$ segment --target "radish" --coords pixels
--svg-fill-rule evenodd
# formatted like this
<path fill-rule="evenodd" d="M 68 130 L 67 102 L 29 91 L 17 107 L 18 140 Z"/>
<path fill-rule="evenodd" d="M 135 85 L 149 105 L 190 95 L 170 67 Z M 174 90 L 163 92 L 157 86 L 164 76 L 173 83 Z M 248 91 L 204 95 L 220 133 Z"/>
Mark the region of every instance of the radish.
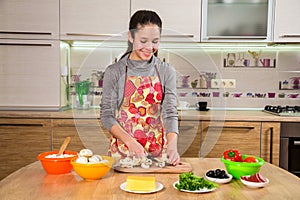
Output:
<path fill-rule="evenodd" d="M 255 173 L 257 174 L 254 174 L 250 176 L 241 176 L 240 178 L 246 181 L 253 182 L 267 182 L 267 180 L 259 173 Z"/>

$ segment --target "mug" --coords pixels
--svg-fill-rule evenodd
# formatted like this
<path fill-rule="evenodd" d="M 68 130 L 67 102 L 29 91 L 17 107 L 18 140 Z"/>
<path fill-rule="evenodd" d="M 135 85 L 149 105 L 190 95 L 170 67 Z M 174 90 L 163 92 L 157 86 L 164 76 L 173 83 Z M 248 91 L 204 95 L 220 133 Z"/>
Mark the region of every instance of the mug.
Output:
<path fill-rule="evenodd" d="M 269 92 L 268 95 L 269 98 L 275 98 L 275 92 Z"/>
<path fill-rule="evenodd" d="M 235 93 L 231 95 L 234 95 L 232 96 L 238 98 L 242 96 L 242 93 Z"/>
<path fill-rule="evenodd" d="M 223 97 L 229 97 L 229 92 L 225 92 L 224 94 L 223 92 Z"/>
<path fill-rule="evenodd" d="M 186 101 L 179 101 L 179 108 L 184 109 L 188 108 L 190 105 L 190 103 Z"/>
<path fill-rule="evenodd" d="M 201 101 L 197 103 L 196 104 L 197 110 L 203 111 L 207 111 L 208 110 L 207 107 L 207 102 L 203 102 Z"/>
<path fill-rule="evenodd" d="M 280 98 L 284 98 L 285 97 L 285 93 L 279 93 L 278 96 Z"/>
<path fill-rule="evenodd" d="M 219 94 L 221 93 L 217 92 L 213 92 L 213 97 L 219 97 Z"/>
<path fill-rule="evenodd" d="M 300 95 L 298 94 L 288 94 L 288 97 L 291 98 L 296 98 Z"/>

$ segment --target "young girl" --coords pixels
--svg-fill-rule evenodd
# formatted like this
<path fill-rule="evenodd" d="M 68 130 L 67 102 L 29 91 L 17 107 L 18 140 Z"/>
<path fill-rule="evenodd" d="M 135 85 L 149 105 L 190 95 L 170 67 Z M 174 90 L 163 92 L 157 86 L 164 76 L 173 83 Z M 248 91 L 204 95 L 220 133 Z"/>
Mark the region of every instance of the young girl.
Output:
<path fill-rule="evenodd" d="M 104 78 L 100 117 L 102 124 L 112 135 L 110 143 L 109 155 L 115 157 L 122 157 L 131 156 L 142 157 L 148 155 L 160 157 L 165 149 L 170 163 L 176 166 L 180 161 L 180 157 L 177 150 L 178 126 L 178 119 L 176 95 L 176 71 L 171 65 L 161 61 L 156 57 L 160 40 L 162 28 L 162 23 L 160 18 L 154 11 L 140 10 L 135 13 L 131 18 L 129 26 L 128 39 L 128 47 L 127 51 L 118 62 L 107 67 Z"/>

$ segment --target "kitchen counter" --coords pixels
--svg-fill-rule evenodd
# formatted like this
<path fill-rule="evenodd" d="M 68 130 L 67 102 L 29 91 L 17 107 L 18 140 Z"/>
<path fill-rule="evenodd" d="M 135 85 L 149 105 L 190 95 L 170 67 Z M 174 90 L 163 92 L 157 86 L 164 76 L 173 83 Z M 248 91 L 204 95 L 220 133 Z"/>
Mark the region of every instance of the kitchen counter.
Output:
<path fill-rule="evenodd" d="M 280 122 L 300 122 L 300 116 L 295 117 L 287 116 L 278 116 L 271 114 L 258 110 L 218 110 L 200 111 L 189 109 L 191 110 L 178 111 L 181 120 L 204 120 L 211 121 L 209 120 L 232 121 L 257 121 Z M 84 118 L 92 119 L 99 118 L 100 113 L 99 109 L 90 109 L 86 110 L 70 109 L 71 110 L 59 111 L 0 111 L 0 118 L 51 118 L 55 119 L 56 118 L 81 118 L 86 119 Z"/>
<path fill-rule="evenodd" d="M 179 192 L 172 187 L 173 183 L 178 180 L 178 174 L 166 174 L 162 173 L 156 174 L 147 174 L 155 176 L 157 181 L 163 184 L 164 189 L 156 193 L 146 194 L 136 194 L 126 192 L 120 189 L 120 185 L 127 180 L 128 173 L 119 173 L 112 170 L 102 179 L 93 181 L 85 181 L 81 178 L 73 171 L 70 173 L 62 175 L 47 175 L 44 171 L 39 161 L 33 163 L 20 169 L 7 177 L 0 182 L 0 199 L 46 199 L 50 200 L 55 199 L 119 199 L 166 199 L 183 199 L 188 200 L 202 197 L 205 199 L 256 199 L 300 199 L 300 190 L 297 189 L 300 184 L 300 179 L 296 176 L 274 165 L 267 163 L 262 167 L 260 173 L 271 181 L 264 188 L 254 189 L 246 187 L 238 180 L 233 179 L 230 183 L 224 184 L 220 184 L 218 188 L 213 192 L 198 194 Z M 208 170 L 217 168 L 226 169 L 219 158 L 182 158 L 182 160 L 191 164 L 195 175 L 204 176 Z M 147 175 L 145 174 L 130 174 L 133 175 Z"/>

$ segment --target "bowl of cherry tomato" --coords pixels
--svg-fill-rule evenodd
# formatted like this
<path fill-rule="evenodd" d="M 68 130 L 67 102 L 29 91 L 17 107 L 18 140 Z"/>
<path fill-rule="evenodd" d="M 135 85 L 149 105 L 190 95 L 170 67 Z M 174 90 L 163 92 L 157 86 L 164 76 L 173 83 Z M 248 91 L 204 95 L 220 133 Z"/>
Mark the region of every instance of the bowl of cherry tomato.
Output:
<path fill-rule="evenodd" d="M 241 176 L 253 175 L 259 172 L 261 167 L 265 164 L 265 161 L 261 158 L 257 156 L 254 156 L 245 154 L 241 154 L 237 151 L 235 151 L 233 155 L 232 153 L 227 151 L 226 153 L 225 151 L 221 159 L 221 160 L 224 164 L 227 171 L 230 174 L 236 179 L 240 179 Z M 229 153 L 229 158 L 228 156 Z"/>

